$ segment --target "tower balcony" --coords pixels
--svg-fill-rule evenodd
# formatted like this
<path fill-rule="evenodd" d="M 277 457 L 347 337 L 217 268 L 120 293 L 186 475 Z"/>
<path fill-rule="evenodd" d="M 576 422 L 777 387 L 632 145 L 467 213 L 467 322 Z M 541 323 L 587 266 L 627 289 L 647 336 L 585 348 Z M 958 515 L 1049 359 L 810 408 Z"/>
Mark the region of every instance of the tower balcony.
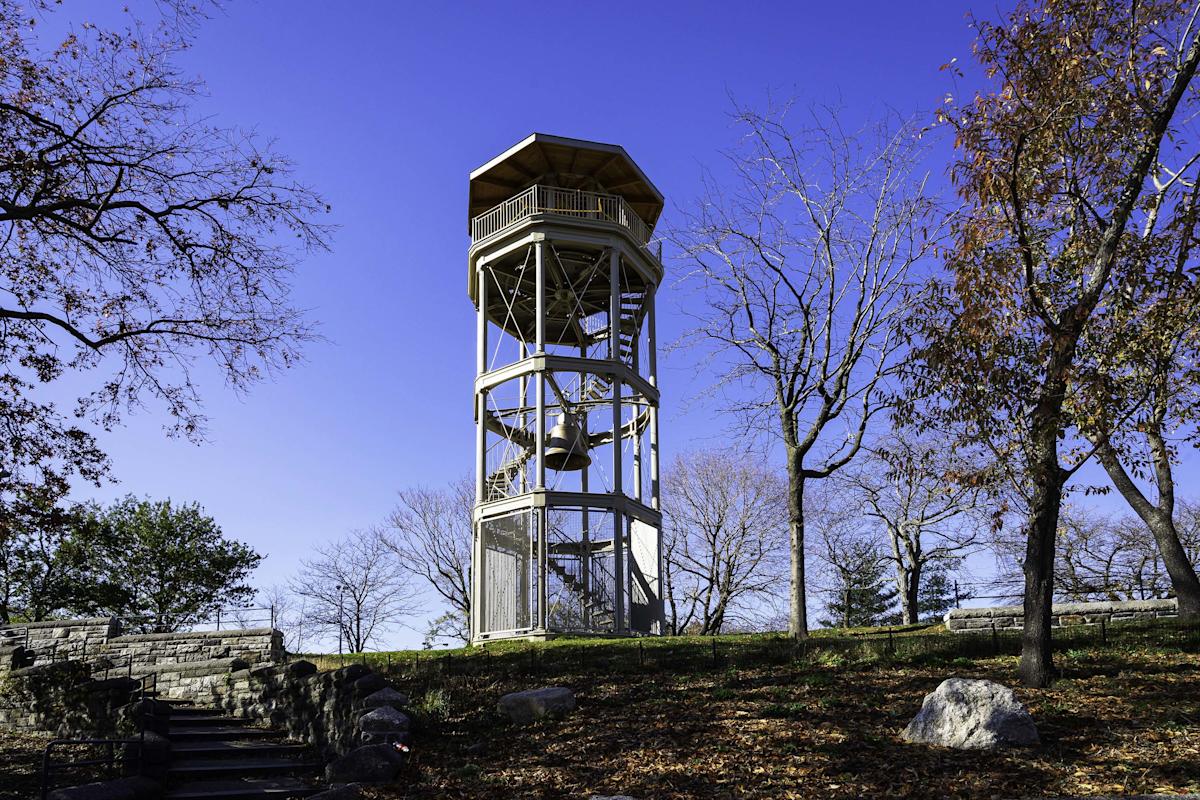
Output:
<path fill-rule="evenodd" d="M 619 195 L 544 185 L 534 185 L 471 219 L 472 244 L 476 244 L 509 230 L 534 217 L 549 217 L 569 220 L 602 227 L 616 226 L 630 234 L 635 241 L 661 262 L 662 242 L 652 238 L 652 229 L 633 209 L 626 199 Z"/>

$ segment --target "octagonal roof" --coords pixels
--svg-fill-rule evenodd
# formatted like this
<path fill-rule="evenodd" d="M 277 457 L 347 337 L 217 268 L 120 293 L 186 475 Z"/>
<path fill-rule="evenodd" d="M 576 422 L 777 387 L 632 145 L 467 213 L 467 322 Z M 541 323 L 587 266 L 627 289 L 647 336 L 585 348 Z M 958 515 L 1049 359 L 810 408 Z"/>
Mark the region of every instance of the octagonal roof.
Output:
<path fill-rule="evenodd" d="M 535 184 L 601 192 L 621 196 L 652 229 L 663 209 L 663 196 L 621 146 L 537 133 L 533 134 L 470 173 L 468 221 Z"/>

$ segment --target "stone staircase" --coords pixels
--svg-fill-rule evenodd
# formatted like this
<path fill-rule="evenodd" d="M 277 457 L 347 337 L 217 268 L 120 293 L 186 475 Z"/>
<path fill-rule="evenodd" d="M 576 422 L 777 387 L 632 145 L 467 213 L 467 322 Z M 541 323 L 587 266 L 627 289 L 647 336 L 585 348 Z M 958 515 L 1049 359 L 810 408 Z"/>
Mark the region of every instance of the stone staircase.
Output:
<path fill-rule="evenodd" d="M 165 800 L 248 800 L 304 798 L 323 790 L 320 777 L 323 764 L 313 758 L 310 749 L 303 745 L 285 741 L 278 732 L 253 726 L 250 720 L 225 716 L 217 709 L 198 707 L 186 701 L 161 701 L 171 705 L 167 734 L 171 744 Z"/>

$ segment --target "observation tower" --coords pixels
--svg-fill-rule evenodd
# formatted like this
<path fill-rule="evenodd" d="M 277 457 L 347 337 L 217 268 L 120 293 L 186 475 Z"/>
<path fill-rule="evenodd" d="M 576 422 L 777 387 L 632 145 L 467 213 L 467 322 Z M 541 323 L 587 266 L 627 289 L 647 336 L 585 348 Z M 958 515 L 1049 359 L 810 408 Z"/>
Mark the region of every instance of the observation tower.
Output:
<path fill-rule="evenodd" d="M 468 292 L 477 310 L 477 376 L 475 380 L 476 468 L 472 585 L 471 641 L 564 634 L 641 635 L 663 632 L 655 295 L 663 274 L 660 243 L 651 238 L 664 198 L 621 146 L 534 133 L 470 174 Z"/>

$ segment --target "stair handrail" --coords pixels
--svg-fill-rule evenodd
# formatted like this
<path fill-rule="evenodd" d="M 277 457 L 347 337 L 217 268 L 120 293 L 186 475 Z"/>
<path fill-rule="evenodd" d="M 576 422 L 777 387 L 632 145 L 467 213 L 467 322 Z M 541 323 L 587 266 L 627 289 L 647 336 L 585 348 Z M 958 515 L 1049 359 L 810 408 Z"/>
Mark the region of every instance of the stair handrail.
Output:
<path fill-rule="evenodd" d="M 111 780 L 114 776 L 116 761 L 116 745 L 137 745 L 136 774 L 141 776 L 145 771 L 145 736 L 148 722 L 153 716 L 153 712 L 147 710 L 147 701 L 157 690 L 157 673 L 152 671 L 138 678 L 139 688 L 132 693 L 138 697 L 140 729 L 138 738 L 110 738 L 85 737 L 77 738 L 60 738 L 50 741 L 43 750 L 40 777 L 41 788 L 40 793 L 41 800 L 46 800 L 52 785 L 51 778 L 52 769 L 65 767 L 74 768 L 104 765 Z M 56 762 L 51 761 L 53 750 L 68 745 L 105 746 L 108 754 L 105 758 Z"/>

